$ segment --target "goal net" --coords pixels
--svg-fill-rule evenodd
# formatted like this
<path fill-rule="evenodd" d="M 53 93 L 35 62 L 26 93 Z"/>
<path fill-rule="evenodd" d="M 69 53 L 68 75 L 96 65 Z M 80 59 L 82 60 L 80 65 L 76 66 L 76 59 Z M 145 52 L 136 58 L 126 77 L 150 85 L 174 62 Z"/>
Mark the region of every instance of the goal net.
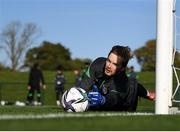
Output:
<path fill-rule="evenodd" d="M 178 105 L 179 107 L 180 99 L 180 14 L 178 14 L 177 15 L 176 10 L 178 10 L 177 4 L 175 0 L 174 2 L 174 12 L 173 16 L 174 24 L 173 23 L 174 27 L 174 43 L 173 58 L 172 65 L 174 78 L 173 82 L 174 88 L 173 92 L 172 99 L 173 104 L 177 106 Z"/>

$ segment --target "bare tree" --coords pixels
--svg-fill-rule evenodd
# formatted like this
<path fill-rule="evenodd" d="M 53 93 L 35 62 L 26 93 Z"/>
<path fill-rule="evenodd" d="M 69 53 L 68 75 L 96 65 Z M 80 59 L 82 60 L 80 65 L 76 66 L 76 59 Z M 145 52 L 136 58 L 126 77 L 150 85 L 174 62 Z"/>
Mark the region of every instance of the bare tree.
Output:
<path fill-rule="evenodd" d="M 19 65 L 20 65 L 23 58 L 23 56 L 27 50 L 34 42 L 40 34 L 38 33 L 40 33 L 37 27 L 34 23 L 28 23 L 23 26 L 19 21 L 14 21 L 7 25 L 2 31 L 0 35 L 0 39 L 1 43 L 0 44 L 0 48 L 1 46 L 3 50 L 4 49 L 11 62 L 11 69 L 13 70 L 17 70 Z"/>

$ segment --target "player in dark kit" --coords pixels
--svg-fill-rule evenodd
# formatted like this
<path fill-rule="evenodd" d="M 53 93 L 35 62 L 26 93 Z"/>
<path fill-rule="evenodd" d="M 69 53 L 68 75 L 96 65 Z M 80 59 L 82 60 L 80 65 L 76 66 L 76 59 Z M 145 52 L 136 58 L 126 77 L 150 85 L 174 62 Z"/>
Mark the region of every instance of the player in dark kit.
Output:
<path fill-rule="evenodd" d="M 56 99 L 56 103 L 59 107 L 60 103 L 59 99 L 60 100 L 61 100 L 61 96 L 62 96 L 64 90 L 65 78 L 62 71 L 60 66 L 58 66 L 57 69 L 57 71 L 55 79 L 55 85 Z"/>
<path fill-rule="evenodd" d="M 42 105 L 41 94 L 41 88 L 44 88 L 45 90 L 46 86 L 44 80 L 43 74 L 41 70 L 40 70 L 38 66 L 39 66 L 38 63 L 35 63 L 31 69 L 29 74 L 28 89 L 29 91 L 27 97 L 27 105 L 33 105 L 33 103 L 35 91 L 37 91 L 37 101 L 38 99 L 37 105 Z"/>
<path fill-rule="evenodd" d="M 126 73 L 128 77 L 129 78 L 133 78 L 138 79 L 138 75 L 137 74 L 134 70 L 134 67 L 132 66 L 128 68 L 128 72 Z"/>
<path fill-rule="evenodd" d="M 132 79 L 127 77 L 125 72 L 128 62 L 131 57 L 130 50 L 130 48 L 118 45 L 113 47 L 109 53 L 107 58 L 105 58 L 101 57 L 96 59 L 89 67 L 87 73 L 86 71 L 86 76 L 81 82 L 79 86 L 80 87 L 84 89 L 88 92 L 88 94 L 90 105 L 90 109 L 101 110 L 123 111 L 136 111 L 136 109 L 138 102 L 138 97 L 142 97 L 147 99 L 154 100 L 155 98 L 155 94 L 150 92 L 144 88 L 141 84 L 138 83 L 136 79 Z"/>

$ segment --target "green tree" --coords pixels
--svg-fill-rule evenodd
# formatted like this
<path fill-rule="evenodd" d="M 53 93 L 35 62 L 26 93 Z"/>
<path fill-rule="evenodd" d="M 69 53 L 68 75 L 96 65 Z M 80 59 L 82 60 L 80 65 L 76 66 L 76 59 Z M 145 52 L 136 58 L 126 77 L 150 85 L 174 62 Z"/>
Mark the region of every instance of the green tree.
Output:
<path fill-rule="evenodd" d="M 145 46 L 141 47 L 140 48 L 135 50 L 135 52 L 134 52 L 138 62 L 141 66 L 141 70 L 144 71 L 155 71 L 156 54 L 156 40 L 150 40 L 146 42 Z M 174 65 L 177 67 L 179 67 L 180 65 L 180 53 L 178 52 L 176 52 L 174 61 Z"/>
<path fill-rule="evenodd" d="M 63 68 L 61 69 L 67 70 L 71 69 L 71 65 L 70 65 L 72 58 L 71 60 L 71 55 L 70 51 L 59 43 L 55 44 L 50 42 L 44 41 L 40 47 L 33 48 L 28 51 L 26 55 L 25 64 L 26 66 L 38 62 L 41 68 L 45 70 L 53 70 L 59 65 Z"/>
<path fill-rule="evenodd" d="M 180 52 L 177 52 L 176 50 L 174 62 L 174 66 L 180 68 Z"/>
<path fill-rule="evenodd" d="M 10 70 L 10 68 L 5 66 L 3 63 L 0 63 L 0 71 L 6 70 Z"/>
<path fill-rule="evenodd" d="M 141 70 L 144 71 L 155 71 L 155 67 L 156 55 L 156 40 L 150 40 L 146 42 L 145 46 L 141 47 L 140 48 L 135 50 L 134 52 L 138 62 L 141 66 Z"/>
<path fill-rule="evenodd" d="M 73 67 L 71 68 L 76 69 L 83 70 L 86 66 L 87 61 L 89 63 L 90 63 L 93 61 L 87 58 L 85 59 L 75 58 L 77 59 L 72 60 L 72 63 Z"/>
<path fill-rule="evenodd" d="M 40 47 L 36 47 L 31 49 L 26 53 L 26 57 L 24 65 L 26 66 L 30 66 L 35 63 L 38 62 L 41 69 L 46 70 L 55 70 L 57 66 L 61 66 L 62 70 L 69 70 L 80 69 L 84 68 L 84 64 L 86 61 L 91 62 L 91 60 L 89 59 L 81 59 L 77 58 L 73 60 L 71 57 L 71 53 L 69 49 L 64 47 L 61 43 L 59 43 L 55 44 L 50 42 L 44 41 Z"/>

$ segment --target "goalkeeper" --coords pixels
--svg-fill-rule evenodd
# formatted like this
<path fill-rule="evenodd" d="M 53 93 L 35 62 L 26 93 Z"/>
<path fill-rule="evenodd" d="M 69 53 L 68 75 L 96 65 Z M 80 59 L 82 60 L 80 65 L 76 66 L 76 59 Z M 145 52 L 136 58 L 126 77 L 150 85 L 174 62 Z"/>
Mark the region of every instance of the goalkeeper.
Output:
<path fill-rule="evenodd" d="M 101 57 L 96 59 L 89 67 L 86 73 L 86 75 L 79 85 L 79 86 L 87 91 L 90 105 L 90 109 L 97 110 L 101 110 L 122 111 L 136 111 L 137 106 L 138 102 L 138 97 L 142 97 L 150 100 L 154 100 L 155 98 L 155 94 L 151 92 L 150 92 L 146 89 L 134 79 L 128 78 L 126 75 L 126 67 L 130 58 L 131 58 L 131 52 L 129 47 L 116 45 L 116 46 L 112 47 L 111 51 L 109 53 L 107 58 L 105 58 Z"/>

